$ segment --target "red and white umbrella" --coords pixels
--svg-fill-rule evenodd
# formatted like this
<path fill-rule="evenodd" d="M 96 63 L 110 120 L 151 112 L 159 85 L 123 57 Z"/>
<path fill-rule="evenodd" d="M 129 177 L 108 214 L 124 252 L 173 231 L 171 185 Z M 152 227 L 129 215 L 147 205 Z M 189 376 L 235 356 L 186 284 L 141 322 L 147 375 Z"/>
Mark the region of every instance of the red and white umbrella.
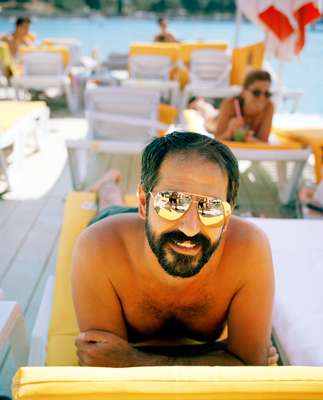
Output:
<path fill-rule="evenodd" d="M 295 55 L 299 54 L 305 43 L 305 36 L 306 26 L 311 23 L 320 18 L 320 13 L 319 6 L 317 1 L 300 0 L 237 0 L 238 11 L 242 12 L 246 17 L 255 23 L 260 25 L 266 30 L 266 47 L 267 53 L 271 54 L 281 60 L 289 60 Z"/>

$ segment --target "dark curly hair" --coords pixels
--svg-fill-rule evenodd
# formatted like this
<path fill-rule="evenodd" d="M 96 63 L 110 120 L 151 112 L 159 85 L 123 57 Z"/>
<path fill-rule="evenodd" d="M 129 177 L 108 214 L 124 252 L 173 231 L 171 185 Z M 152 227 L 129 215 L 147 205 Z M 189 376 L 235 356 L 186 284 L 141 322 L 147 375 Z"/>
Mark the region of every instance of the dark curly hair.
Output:
<path fill-rule="evenodd" d="M 229 147 L 214 139 L 197 133 L 189 132 L 179 132 L 176 131 L 163 137 L 153 139 L 145 148 L 142 155 L 141 168 L 141 182 L 146 193 L 151 192 L 157 183 L 159 178 L 159 171 L 162 163 L 166 156 L 172 154 L 196 154 L 218 165 L 223 172 L 227 175 L 228 179 L 227 201 L 233 206 L 235 205 L 239 186 L 239 172 L 238 163 L 235 157 Z"/>

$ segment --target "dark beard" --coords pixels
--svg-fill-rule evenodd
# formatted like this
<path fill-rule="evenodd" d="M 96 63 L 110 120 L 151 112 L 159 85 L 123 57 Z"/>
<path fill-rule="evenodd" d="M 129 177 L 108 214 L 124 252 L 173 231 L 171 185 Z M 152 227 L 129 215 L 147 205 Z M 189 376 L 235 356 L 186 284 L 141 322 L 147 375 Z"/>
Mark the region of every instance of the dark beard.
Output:
<path fill-rule="evenodd" d="M 219 245 L 221 240 L 221 236 L 213 245 L 203 234 L 198 234 L 193 237 L 188 237 L 180 231 L 175 231 L 164 233 L 158 238 L 154 235 L 147 219 L 146 218 L 145 227 L 145 231 L 147 239 L 151 249 L 157 258 L 159 263 L 164 270 L 170 275 L 183 278 L 187 277 L 191 277 L 199 273 L 202 268 L 208 261 Z M 191 256 L 180 254 L 171 249 L 168 252 L 168 256 L 165 250 L 166 245 L 175 241 L 187 241 L 201 246 L 201 255 Z"/>

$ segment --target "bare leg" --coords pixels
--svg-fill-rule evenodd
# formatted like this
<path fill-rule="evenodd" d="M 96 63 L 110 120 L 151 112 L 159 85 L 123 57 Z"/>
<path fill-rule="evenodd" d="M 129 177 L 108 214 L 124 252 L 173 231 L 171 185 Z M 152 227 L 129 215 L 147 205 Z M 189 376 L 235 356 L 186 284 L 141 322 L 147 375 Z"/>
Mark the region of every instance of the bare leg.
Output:
<path fill-rule="evenodd" d="M 124 202 L 120 188 L 118 184 L 121 178 L 120 172 L 112 169 L 107 172 L 104 176 L 97 181 L 91 186 L 86 189 L 88 191 L 97 193 L 98 203 L 98 213 L 103 209 L 113 205 L 124 205 Z"/>
<path fill-rule="evenodd" d="M 217 119 L 219 112 L 213 105 L 202 98 L 198 97 L 189 103 L 188 108 L 193 109 L 200 113 L 204 120 L 204 124 L 205 128 L 208 132 L 213 133 L 215 132 L 217 124 Z"/>

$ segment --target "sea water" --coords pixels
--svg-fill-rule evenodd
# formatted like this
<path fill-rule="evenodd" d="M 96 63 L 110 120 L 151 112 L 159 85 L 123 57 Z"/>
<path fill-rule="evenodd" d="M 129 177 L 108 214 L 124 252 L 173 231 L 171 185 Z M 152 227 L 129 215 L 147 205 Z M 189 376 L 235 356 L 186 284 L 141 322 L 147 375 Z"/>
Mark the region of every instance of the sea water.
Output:
<path fill-rule="evenodd" d="M 101 56 L 104 61 L 111 51 L 127 52 L 129 43 L 136 41 L 150 42 L 158 30 L 155 18 L 103 17 L 97 16 L 86 18 L 55 18 L 33 19 L 32 30 L 37 36 L 38 42 L 47 37 L 70 37 L 77 38 L 82 44 L 82 53 L 88 56 L 94 47 Z M 322 99 L 323 89 L 323 74 L 322 70 L 323 60 L 323 24 L 319 24 L 315 31 L 307 29 L 306 45 L 299 57 L 295 57 L 292 61 L 284 63 L 283 70 L 283 79 L 284 85 L 292 89 L 302 89 L 304 93 L 301 99 L 298 110 L 307 113 L 318 113 L 323 115 L 323 103 Z M 169 20 L 169 30 L 173 32 L 180 41 L 193 40 L 226 40 L 233 46 L 235 35 L 235 21 L 224 21 L 189 19 Z M 240 29 L 239 45 L 245 45 L 264 39 L 264 32 L 254 24 L 245 22 Z M 0 19 L 0 32 L 4 33 L 13 30 L 14 20 Z M 276 60 L 269 60 L 277 71 L 278 66 Z"/>

